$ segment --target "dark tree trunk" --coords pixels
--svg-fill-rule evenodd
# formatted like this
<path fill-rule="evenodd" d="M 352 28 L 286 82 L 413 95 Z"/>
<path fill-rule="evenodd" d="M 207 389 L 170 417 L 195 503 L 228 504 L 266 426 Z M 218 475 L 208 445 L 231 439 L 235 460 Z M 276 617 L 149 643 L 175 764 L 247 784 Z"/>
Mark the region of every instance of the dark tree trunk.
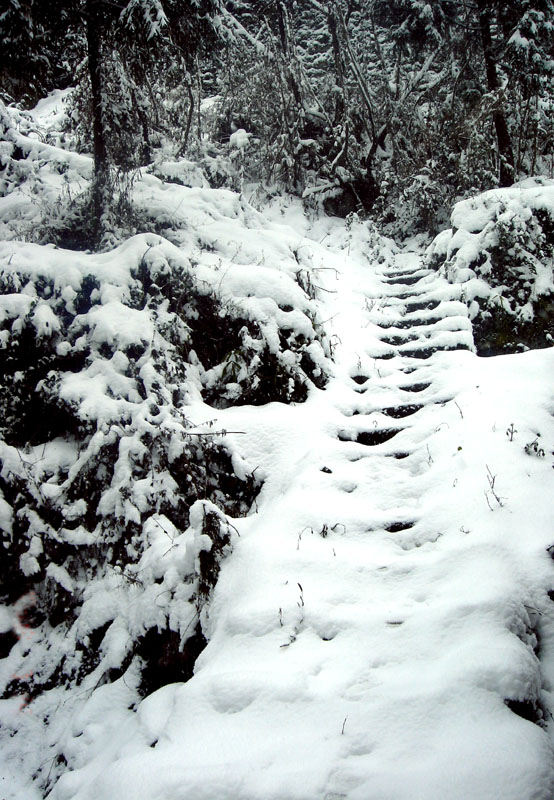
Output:
<path fill-rule="evenodd" d="M 186 80 L 186 87 L 189 103 L 185 128 L 182 143 L 178 151 L 178 157 L 185 157 L 187 152 L 188 145 L 192 124 L 195 103 L 193 90 L 190 76 L 187 71 Z"/>
<path fill-rule="evenodd" d="M 283 0 L 279 0 L 276 6 L 276 18 L 278 30 L 280 52 L 282 57 L 277 65 L 281 73 L 281 80 L 286 90 L 283 94 L 283 119 L 286 129 L 286 133 L 289 143 L 289 151 L 293 161 L 292 181 L 296 189 L 300 188 L 302 170 L 300 161 L 298 157 L 300 136 L 299 132 L 302 128 L 304 123 L 304 109 L 301 89 L 294 72 L 293 58 L 294 54 L 294 41 L 290 41 L 290 20 L 287 8 Z M 287 98 L 292 97 L 292 104 Z"/>
<path fill-rule="evenodd" d="M 292 68 L 291 60 L 291 43 L 289 39 L 289 19 L 286 7 L 281 1 L 277 7 L 279 34 L 284 63 L 286 68 L 286 76 L 289 89 L 293 96 L 297 108 L 302 108 L 302 94 Z"/>
<path fill-rule="evenodd" d="M 499 100 L 492 115 L 497 138 L 500 165 L 499 176 L 500 187 L 510 186 L 514 180 L 514 159 L 511 139 L 504 111 Z M 488 0 L 478 0 L 479 18 L 479 23 L 483 48 L 488 90 L 497 93 L 500 87 L 496 62 L 494 56 L 491 29 L 491 23 L 490 4 Z"/>
<path fill-rule="evenodd" d="M 339 38 L 337 20 L 333 8 L 330 7 L 327 17 L 328 28 L 331 38 L 332 48 L 335 67 L 335 74 L 336 84 L 339 90 L 336 93 L 334 119 L 334 125 L 338 124 L 343 119 L 345 108 L 345 68 Z"/>
<path fill-rule="evenodd" d="M 94 172 L 92 188 L 93 235 L 96 240 L 101 233 L 103 212 L 104 214 L 109 173 L 106 138 L 103 119 L 103 81 L 101 59 L 101 51 L 103 28 L 103 16 L 101 0 L 87 0 L 86 7 L 86 29 L 88 56 L 88 68 L 91 87 L 93 122 L 93 140 Z"/>

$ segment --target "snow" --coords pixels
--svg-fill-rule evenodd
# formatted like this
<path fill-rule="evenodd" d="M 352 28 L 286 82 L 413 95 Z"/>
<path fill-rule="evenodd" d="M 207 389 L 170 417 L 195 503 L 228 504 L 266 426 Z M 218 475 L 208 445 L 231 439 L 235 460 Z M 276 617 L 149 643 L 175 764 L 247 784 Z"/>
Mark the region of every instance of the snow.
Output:
<path fill-rule="evenodd" d="M 533 179 L 527 179 L 511 188 L 492 190 L 482 193 L 479 197 L 459 202 L 455 206 L 451 216 L 451 222 L 454 230 L 462 229 L 474 233 L 481 231 L 485 228 L 486 224 L 498 214 L 513 211 L 525 214 L 530 214 L 526 209 L 537 208 L 554 210 L 554 180 L 541 181 L 539 186 Z"/>
<path fill-rule="evenodd" d="M 180 159 L 179 161 L 173 162 L 162 161 L 155 164 L 155 173 L 161 180 L 186 186 L 191 187 L 209 188 L 209 185 L 202 171 L 197 164 L 186 159 Z"/>
<path fill-rule="evenodd" d="M 550 482 L 551 464 L 525 456 L 520 445 L 539 428 L 552 437 L 549 394 L 540 373 L 554 367 L 554 352 L 532 353 L 486 360 L 462 351 L 422 370 L 440 389 L 454 391 L 463 416 L 451 400 L 432 418 L 414 425 L 412 440 L 426 433 L 412 454 L 390 473 L 384 465 L 370 469 L 372 457 L 349 463 L 347 449 L 324 431 L 323 399 L 318 395 L 301 408 L 230 409 L 225 415 L 251 420 L 248 439 L 240 438 L 242 451 L 255 459 L 265 452 L 265 470 L 276 457 L 254 518 L 237 521 L 242 538 L 223 570 L 210 611 L 210 643 L 188 685 L 166 687 L 143 702 L 132 724 L 129 720 L 91 775 L 91 767 L 63 776 L 53 796 L 63 798 L 112 797 L 120 792 L 140 796 L 257 798 L 366 797 L 550 797 L 552 781 L 550 743 L 544 732 L 506 709 L 503 698 L 522 699 L 547 691 L 532 649 L 517 637 L 529 624 L 529 608 L 545 613 L 544 591 L 551 583 L 551 567 L 547 555 L 552 517 L 543 493 Z M 485 457 L 497 474 L 507 504 L 490 511 L 485 498 Z M 388 534 L 379 525 L 367 530 L 383 510 L 385 519 L 408 513 L 420 519 L 408 533 Z M 347 476 L 364 497 L 356 503 L 343 486 Z M 401 489 L 402 505 L 386 502 L 395 482 Z M 503 430 L 514 418 L 520 428 L 512 443 Z M 335 524 L 342 524 L 324 538 L 318 535 L 323 521 Z M 324 491 L 319 470 L 323 463 L 333 470 Z M 434 462 L 429 465 L 425 442 L 429 443 Z"/>
<path fill-rule="evenodd" d="M 145 545 L 135 558 L 79 588 L 81 614 L 71 629 L 50 626 L 48 648 L 30 639 L 21 618 L 26 601 L 0 609 L 0 632 L 14 626 L 20 638 L 0 667 L 4 686 L 24 663 L 47 671 L 53 649 L 67 654 L 67 674 L 81 666 L 80 636 L 107 626 L 97 666 L 74 689 L 54 688 L 25 705 L 22 697 L 0 700 L 0 720 L 4 729 L 1 788 L 6 800 L 35 800 L 46 795 L 31 777 L 41 769 L 59 779 L 48 788 L 49 800 L 162 800 L 492 800 L 551 800 L 554 792 L 553 739 L 554 646 L 552 477 L 554 348 L 483 359 L 474 352 L 467 277 L 490 223 L 506 210 L 521 220 L 529 207 L 551 208 L 554 184 L 515 187 L 456 205 L 451 230 L 438 237 L 430 250 L 457 260 L 447 278 L 416 251 L 403 251 L 362 220 L 308 219 L 295 201 L 277 200 L 261 213 L 233 191 L 209 189 L 186 162 L 174 169 L 136 177 L 135 199 L 168 234 L 138 233 L 107 254 L 76 253 L 15 239 L 14 228 L 0 247 L 1 273 L 12 289 L 1 298 L 2 346 L 8 349 L 27 320 L 60 356 L 87 354 L 81 368 L 60 373 L 58 395 L 90 432 L 82 449 L 75 432 L 21 449 L 1 441 L 2 475 L 33 475 L 32 490 L 53 503 L 67 492 L 78 472 L 107 446 L 113 448 L 114 477 L 97 504 L 98 520 L 121 519 L 141 530 Z M 305 403 L 207 404 L 201 396 L 221 379 L 222 363 L 206 370 L 198 355 L 178 369 L 191 331 L 164 297 L 157 304 L 138 294 L 141 268 L 157 286 L 183 278 L 183 306 L 199 286 L 259 326 L 261 342 L 295 368 L 301 360 L 281 343 L 285 331 L 304 338 L 318 368 L 331 374 L 324 389 L 311 385 Z M 194 435 L 216 431 L 242 480 L 254 473 L 264 483 L 248 514 L 233 517 L 207 498 L 196 499 L 183 526 L 152 509 L 157 496 L 177 497 L 179 487 L 170 470 Z M 199 618 L 207 641 L 188 682 L 164 686 L 140 701 L 138 661 L 125 662 L 132 640 L 167 623 L 184 644 Z M 21 557 L 25 575 L 37 571 L 42 545 L 94 543 L 97 531 L 75 523 L 87 515 L 88 497 L 65 503 L 63 528 L 44 531 L 38 514 L 28 516 L 31 546 Z M 207 514 L 230 536 L 212 596 L 199 605 L 199 559 L 217 545 L 204 531 Z M 144 431 L 152 436 L 152 452 L 168 434 L 168 464 L 137 479 L 133 468 L 147 457 Z M 46 576 L 71 594 L 76 586 L 65 563 L 49 563 Z M 0 501 L 0 525 L 7 536 L 14 529 L 12 507 Z M 7 231 L 13 207 L 0 199 L 0 215 Z M 166 395 L 181 389 L 185 404 L 177 409 Z M 105 669 L 121 670 L 122 676 L 105 684 Z M 240 392 L 238 376 L 228 384 L 228 397 Z M 65 151 L 43 151 L 51 165 Z M 88 308 L 79 310 L 89 278 Z M 38 298 L 36 287 L 46 285 L 51 293 Z M 246 146 L 240 130 L 231 146 Z M 53 97 L 37 114 L 56 108 Z"/>
<path fill-rule="evenodd" d="M 49 93 L 47 97 L 40 99 L 34 108 L 29 112 L 29 116 L 44 129 L 53 131 L 60 130 L 66 121 L 65 110 L 64 106 L 71 94 L 72 89 L 56 89 Z"/>
<path fill-rule="evenodd" d="M 240 128 L 235 131 L 230 135 L 229 142 L 231 148 L 237 150 L 241 151 L 245 149 L 249 146 L 250 140 L 253 134 L 245 131 L 244 129 Z"/>
<path fill-rule="evenodd" d="M 246 433 L 226 436 L 243 460 L 258 467 L 266 479 L 254 515 L 233 521 L 239 532 L 232 556 L 224 563 L 205 625 L 210 640 L 189 683 L 164 687 L 143 701 L 135 714 L 116 712 L 118 683 L 105 688 L 111 699 L 99 703 L 97 690 L 84 707 L 86 737 L 65 736 L 76 768 L 63 774 L 50 797 L 61 800 L 137 796 L 143 798 L 367 798 L 550 798 L 553 784 L 552 745 L 546 731 L 514 714 L 503 702 L 538 699 L 549 708 L 552 662 L 541 665 L 533 651 L 530 632 L 541 614 L 545 631 L 552 630 L 553 616 L 546 593 L 552 584 L 552 567 L 546 549 L 551 543 L 550 460 L 527 456 L 523 446 L 538 434 L 551 445 L 554 436 L 551 396 L 543 376 L 554 369 L 554 349 L 481 360 L 469 350 L 437 353 L 417 363 L 396 344 L 396 357 L 377 367 L 374 354 L 383 323 L 406 319 L 403 285 L 381 285 L 381 272 L 337 251 L 332 256 L 338 272 L 325 282 L 338 293 L 326 304 L 335 311 L 331 331 L 338 339 L 335 378 L 325 391 L 314 390 L 305 405 L 230 408 L 216 413 L 216 425 Z M 468 322 L 445 279 L 426 273 L 415 297 L 444 298 L 433 314 L 441 318 L 421 331 L 451 329 L 461 343 L 470 347 Z M 381 429 L 385 424 L 400 431 L 393 441 L 371 447 L 337 439 L 337 433 Z M 377 409 L 408 404 L 405 386 L 416 380 L 431 386 L 411 397 L 424 407 L 404 420 L 390 420 Z M 421 267 L 416 257 L 389 255 L 388 268 L 406 272 Z M 367 310 L 365 298 L 390 297 L 377 310 Z M 386 525 L 402 521 L 415 523 L 401 532 L 387 532 Z M 190 514 L 193 528 L 199 530 L 200 506 Z M 366 371 L 366 384 L 356 384 L 350 377 Z M 518 429 L 512 442 L 505 433 L 512 421 Z M 161 552 L 168 541 L 160 530 L 156 538 Z M 399 461 L 389 456 L 400 449 L 410 454 Z M 489 471 L 495 478 L 496 500 L 489 484 Z M 449 342 L 424 338 L 443 348 Z M 192 554 L 205 545 L 191 542 Z"/>
<path fill-rule="evenodd" d="M 476 299 L 481 304 L 493 306 L 500 303 L 505 311 L 529 322 L 534 316 L 532 301 L 554 294 L 554 278 L 548 229 L 554 216 L 554 180 L 545 178 L 528 178 L 509 188 L 491 190 L 456 204 L 451 215 L 451 229 L 440 233 L 428 248 L 427 259 L 429 264 L 440 265 L 445 275 L 455 283 L 463 283 L 465 299 L 471 302 Z M 476 317 L 479 306 L 477 303 L 472 318 Z"/>

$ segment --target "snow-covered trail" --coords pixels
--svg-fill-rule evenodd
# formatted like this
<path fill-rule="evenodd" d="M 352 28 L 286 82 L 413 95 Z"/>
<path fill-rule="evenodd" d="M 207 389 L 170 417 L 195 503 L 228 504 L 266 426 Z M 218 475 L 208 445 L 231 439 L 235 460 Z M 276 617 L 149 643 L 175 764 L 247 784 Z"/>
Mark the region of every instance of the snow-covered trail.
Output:
<path fill-rule="evenodd" d="M 225 428 L 245 432 L 228 440 L 266 479 L 255 510 L 249 517 L 234 521 L 240 534 L 231 556 L 224 562 L 205 627 L 209 642 L 189 683 L 167 686 L 146 699 L 124 722 L 110 728 L 107 712 L 119 690 L 116 685 L 97 691 L 74 727 L 103 745 L 84 748 L 81 768 L 63 775 L 51 796 L 57 800 L 107 800 L 116 797 L 167 800 L 551 800 L 554 784 L 551 737 L 537 723 L 550 706 L 550 678 L 554 677 L 554 619 L 547 593 L 553 584 L 552 565 L 545 548 L 552 543 L 552 515 L 545 492 L 550 465 L 529 456 L 504 434 L 511 421 L 523 432 L 540 426 L 545 436 L 554 432 L 542 373 L 554 366 L 552 352 L 479 360 L 471 351 L 473 335 L 461 289 L 423 268 L 415 253 L 398 253 L 369 268 L 361 259 L 337 251 L 328 263 L 326 283 L 337 369 L 329 385 L 299 406 L 241 407 L 218 413 Z"/>
<path fill-rule="evenodd" d="M 264 485 L 248 517 L 230 520 L 237 529 L 201 625 L 208 641 L 189 682 L 164 686 L 138 705 L 136 662 L 117 680 L 53 689 L 22 709 L 19 697 L 5 699 L 1 798 L 39 800 L 45 780 L 55 782 L 48 800 L 552 800 L 554 789 L 552 725 L 554 670 L 554 517 L 551 500 L 554 439 L 554 348 L 486 359 L 475 356 L 465 297 L 494 299 L 493 289 L 469 268 L 492 246 L 500 206 L 510 206 L 509 224 L 527 225 L 529 208 L 551 208 L 551 188 L 541 183 L 469 199 L 455 208 L 452 231 L 444 231 L 432 245 L 444 265 L 453 253 L 448 277 L 468 284 L 451 284 L 426 268 L 415 252 L 401 252 L 360 219 L 309 218 L 295 202 L 277 196 L 257 212 L 240 193 L 212 189 L 196 163 L 162 163 L 136 177 L 133 199 L 172 241 L 141 233 L 109 253 L 88 255 L 22 242 L 43 224 L 41 205 L 56 204 L 65 191 L 81 192 L 91 176 L 92 159 L 43 143 L 47 137 L 21 134 L 18 122 L 9 136 L 29 157 L 15 164 L 17 179 L 0 206 L 3 269 L 23 286 L 12 302 L 10 285 L 4 308 L 15 330 L 31 307 L 33 290 L 46 276 L 56 290 L 33 318 L 38 337 L 71 305 L 86 276 L 95 275 L 103 289 L 81 321 L 95 345 L 91 370 L 62 378 L 71 398 L 94 419 L 102 432 L 122 399 L 142 421 L 142 395 L 133 396 L 122 353 L 157 328 L 147 309 L 131 308 L 125 294 L 147 253 L 156 272 L 176 275 L 182 268 L 263 329 L 263 337 L 293 367 L 293 351 L 281 352 L 280 335 L 302 337 L 317 371 L 328 363 L 313 331 L 329 333 L 335 371 L 324 390 L 312 389 L 305 404 L 241 406 L 238 386 L 225 395 L 235 407 L 219 411 L 201 402 L 201 389 L 222 379 L 223 362 L 201 373 L 188 363 L 186 414 L 202 432 L 227 430 L 237 474 L 257 473 Z M 123 575 L 97 583 L 82 621 L 89 633 L 113 620 L 112 636 L 99 647 L 105 667 L 122 668 L 128 640 L 154 628 L 162 617 L 177 632 L 194 614 L 194 605 L 173 589 L 194 586 L 194 550 L 182 541 L 198 532 L 176 531 L 170 550 L 163 534 L 151 540 L 144 524 L 144 567 L 150 581 L 144 592 L 131 592 Z M 56 647 L 77 656 L 62 629 L 33 653 L 40 674 Z M 72 441 L 48 442 L 53 465 L 71 465 Z M 530 287 L 549 292 L 549 265 L 537 263 Z M 119 611 L 92 624 L 103 597 Z M 105 342 L 121 351 L 113 365 L 96 351 Z M 36 469 L 55 490 L 58 476 Z M 64 329 L 62 347 L 74 347 Z"/>

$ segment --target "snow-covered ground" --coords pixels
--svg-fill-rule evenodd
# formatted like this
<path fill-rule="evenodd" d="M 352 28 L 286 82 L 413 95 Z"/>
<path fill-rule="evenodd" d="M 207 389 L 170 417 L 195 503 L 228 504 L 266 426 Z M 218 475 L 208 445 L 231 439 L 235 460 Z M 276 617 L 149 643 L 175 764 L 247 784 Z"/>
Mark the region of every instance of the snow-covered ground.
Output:
<path fill-rule="evenodd" d="M 164 184 L 148 175 L 137 186 L 139 201 L 166 211 L 183 234 L 153 248 L 156 258 L 178 264 L 194 251 L 200 279 L 214 283 L 267 323 L 268 341 L 285 325 L 277 305 L 296 307 L 292 326 L 309 338 L 311 319 L 334 359 L 331 365 L 315 338 L 311 349 L 332 375 L 324 389 L 311 388 L 306 403 L 208 407 L 198 392 L 187 394 L 186 416 L 232 432 L 220 437 L 243 472 L 253 471 L 264 484 L 247 516 L 233 518 L 233 551 L 225 558 L 211 599 L 200 614 L 207 643 L 188 682 L 163 686 L 137 705 L 132 673 L 59 703 L 44 722 L 33 702 L 21 709 L 19 699 L 0 700 L 0 712 L 6 731 L 2 798 L 33 800 L 42 796 L 31 776 L 46 760 L 63 755 L 62 775 L 48 796 L 53 800 L 451 800 L 550 800 L 554 796 L 553 721 L 554 695 L 554 567 L 549 549 L 553 544 L 554 348 L 483 359 L 475 354 L 464 288 L 427 268 L 417 252 L 401 250 L 360 221 L 307 220 L 295 204 L 277 201 L 260 214 L 232 193 Z M 124 287 L 134 258 L 151 245 L 138 236 L 114 253 L 98 256 L 73 255 L 36 245 L 3 244 L 3 268 L 66 270 L 74 282 L 94 264 L 104 285 Z M 191 556 L 191 537 L 170 556 L 164 539 L 145 553 L 165 581 Z M 309 273 L 314 299 L 296 293 L 295 262 Z M 123 335 L 115 313 L 115 332 L 98 328 L 98 337 Z M 108 315 L 113 287 L 96 310 Z M 197 387 L 210 386 L 200 369 Z M 143 402 L 128 393 L 126 403 Z"/>
<path fill-rule="evenodd" d="M 553 446 L 552 395 L 545 376 L 554 374 L 554 352 L 546 351 L 480 360 L 469 350 L 437 353 L 422 359 L 401 355 L 404 344 L 388 348 L 397 355 L 383 361 L 379 335 L 421 336 L 408 347 L 472 345 L 466 315 L 447 285 L 424 273 L 405 299 L 403 284 L 377 284 L 379 269 L 344 256 L 337 263 L 334 298 L 337 374 L 326 391 L 314 391 L 306 405 L 229 409 L 218 422 L 247 432 L 233 441 L 240 454 L 267 477 L 254 513 L 234 523 L 241 534 L 233 555 L 224 565 L 207 619 L 208 644 L 189 683 L 160 689 L 115 728 L 105 710 L 125 687 L 113 685 L 86 707 L 76 726 L 84 741 L 72 740 L 83 766 L 63 776 L 51 797 L 69 799 L 128 797 L 221 800 L 348 798 L 364 800 L 551 798 L 554 785 L 551 739 L 547 730 L 511 711 L 506 701 L 548 723 L 554 663 L 554 614 L 547 593 L 552 586 L 552 459 L 524 452 L 534 438 Z M 388 263 L 393 270 L 420 275 L 415 257 L 402 253 Z M 441 299 L 435 311 L 409 311 L 412 297 Z M 399 432 L 384 443 L 371 444 L 371 437 L 393 429 Z M 517 431 L 512 442 L 506 432 L 513 423 Z M 399 329 L 397 321 L 415 323 Z"/>

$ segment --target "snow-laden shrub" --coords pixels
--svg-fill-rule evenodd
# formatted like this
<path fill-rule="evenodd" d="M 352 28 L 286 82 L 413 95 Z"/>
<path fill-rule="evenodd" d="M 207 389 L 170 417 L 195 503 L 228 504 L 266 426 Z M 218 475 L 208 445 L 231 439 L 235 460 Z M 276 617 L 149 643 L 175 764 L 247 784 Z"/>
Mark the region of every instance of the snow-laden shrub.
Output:
<path fill-rule="evenodd" d="M 521 348 L 552 345 L 554 338 L 554 287 L 553 274 L 554 238 L 554 181 L 546 179 L 532 179 L 508 189 L 492 190 L 457 204 L 451 215 L 452 228 L 439 234 L 428 249 L 427 258 L 430 265 L 442 271 L 450 281 L 463 283 L 464 298 L 468 301 L 474 328 L 475 341 L 480 353 L 512 352 Z"/>
<path fill-rule="evenodd" d="M 396 238 L 405 239 L 421 233 L 434 235 L 444 221 L 444 208 L 448 200 L 448 188 L 439 182 L 430 170 L 425 170 L 401 182 L 387 174 L 380 186 L 381 193 L 375 205 L 375 214 L 384 232 Z"/>
<path fill-rule="evenodd" d="M 0 238 L 5 239 L 22 239 L 28 241 L 55 243 L 72 249 L 85 250 L 90 246 L 90 215 L 88 189 L 93 170 L 92 159 L 65 149 L 69 137 L 61 130 L 66 126 L 65 103 L 68 92 L 54 92 L 51 97 L 41 101 L 33 111 L 23 112 L 13 107 L 7 107 L 0 103 Z"/>
<path fill-rule="evenodd" d="M 198 430 L 186 414 L 188 355 L 194 339 L 182 308 L 198 294 L 193 276 L 167 243 L 141 236 L 101 263 L 72 262 L 71 255 L 35 246 L 4 245 L 0 287 L 2 374 L 0 392 L 3 409 L 0 482 L 4 496 L 2 580 L 6 600 L 13 602 L 24 591 L 34 589 L 41 614 L 51 626 L 76 620 L 82 587 L 107 568 L 132 572 L 148 548 L 147 525 L 157 525 L 171 548 L 176 532 L 187 528 L 190 508 L 198 500 L 212 499 L 229 513 L 245 513 L 252 499 L 253 479 L 235 477 L 230 455 L 207 428 Z M 34 669 L 34 682 L 40 685 L 43 679 Z"/>
<path fill-rule="evenodd" d="M 63 737 L 51 712 L 59 702 L 76 709 L 99 689 L 123 680 L 130 704 L 164 683 L 188 678 L 209 634 L 210 595 L 222 560 L 231 552 L 235 535 L 231 518 L 247 513 L 259 487 L 254 470 L 211 422 L 214 407 L 304 400 L 311 385 L 324 385 L 328 351 L 318 319 L 310 248 L 301 247 L 297 232 L 268 222 L 237 193 L 212 190 L 191 162 L 168 164 L 162 160 L 135 175 L 127 196 L 136 218 L 150 233 L 136 235 L 106 254 L 84 254 L 42 243 L 59 221 L 68 223 L 65 201 L 88 191 L 92 160 L 48 143 L 33 132 L 34 116 L 16 121 L 11 109 L 4 114 L 1 150 L 4 181 L 0 196 L 0 364 L 0 508 L 2 609 L 13 623 L 0 632 L 0 691 L 16 709 L 32 700 L 30 713 L 13 721 L 30 742 L 45 718 L 53 718 L 45 736 L 53 756 L 46 766 L 31 747 L 27 755 L 41 782 L 54 779 L 65 758 Z M 76 216 L 66 230 L 87 244 L 86 216 Z M 123 225 L 115 239 L 126 236 Z"/>
<path fill-rule="evenodd" d="M 114 186 L 114 200 L 103 248 L 109 250 L 138 230 L 157 231 L 188 254 L 189 274 L 196 273 L 198 291 L 188 295 L 186 285 L 179 288 L 182 315 L 187 318 L 193 337 L 191 362 L 198 358 L 205 399 L 219 407 L 239 402 L 260 403 L 272 400 L 302 401 L 307 393 L 306 377 L 321 387 L 324 382 L 323 368 L 324 352 L 316 336 L 315 313 L 310 296 L 297 284 L 308 276 L 311 265 L 304 251 L 296 253 L 297 241 L 277 245 L 282 234 L 271 230 L 266 221 L 241 197 L 227 191 L 210 191 L 201 170 L 186 159 L 172 164 L 160 160 L 149 169 L 130 175 L 127 183 Z M 6 239 L 22 239 L 85 251 L 91 244 L 89 189 L 93 160 L 44 143 L 33 137 L 28 126 L 20 133 L 18 112 L 2 107 L 0 122 L 0 154 L 4 168 L 4 182 L 0 190 L 0 235 Z M 173 296 L 175 286 L 170 279 L 168 292 Z"/>
<path fill-rule="evenodd" d="M 323 348 L 316 338 L 314 302 L 287 271 L 268 266 L 225 264 L 236 269 L 226 282 L 221 252 L 194 233 L 194 257 L 154 233 L 136 236 L 109 254 L 80 255 L 48 246 L 10 242 L 0 243 L 0 401 L 2 405 L 0 464 L 1 599 L 13 617 L 12 631 L 0 643 L 9 652 L 0 665 L 0 694 L 23 705 L 32 700 L 33 717 L 45 716 L 57 702 L 79 703 L 77 698 L 123 676 L 136 699 L 170 681 L 187 680 L 206 641 L 210 597 L 222 560 L 231 552 L 235 535 L 230 518 L 246 514 L 259 488 L 254 472 L 228 444 L 224 432 L 212 426 L 206 400 L 218 406 L 304 398 L 313 377 L 322 381 Z M 223 220 L 221 195 L 208 190 L 190 211 L 198 217 L 202 209 Z M 223 196 L 235 208 L 232 194 Z"/>

